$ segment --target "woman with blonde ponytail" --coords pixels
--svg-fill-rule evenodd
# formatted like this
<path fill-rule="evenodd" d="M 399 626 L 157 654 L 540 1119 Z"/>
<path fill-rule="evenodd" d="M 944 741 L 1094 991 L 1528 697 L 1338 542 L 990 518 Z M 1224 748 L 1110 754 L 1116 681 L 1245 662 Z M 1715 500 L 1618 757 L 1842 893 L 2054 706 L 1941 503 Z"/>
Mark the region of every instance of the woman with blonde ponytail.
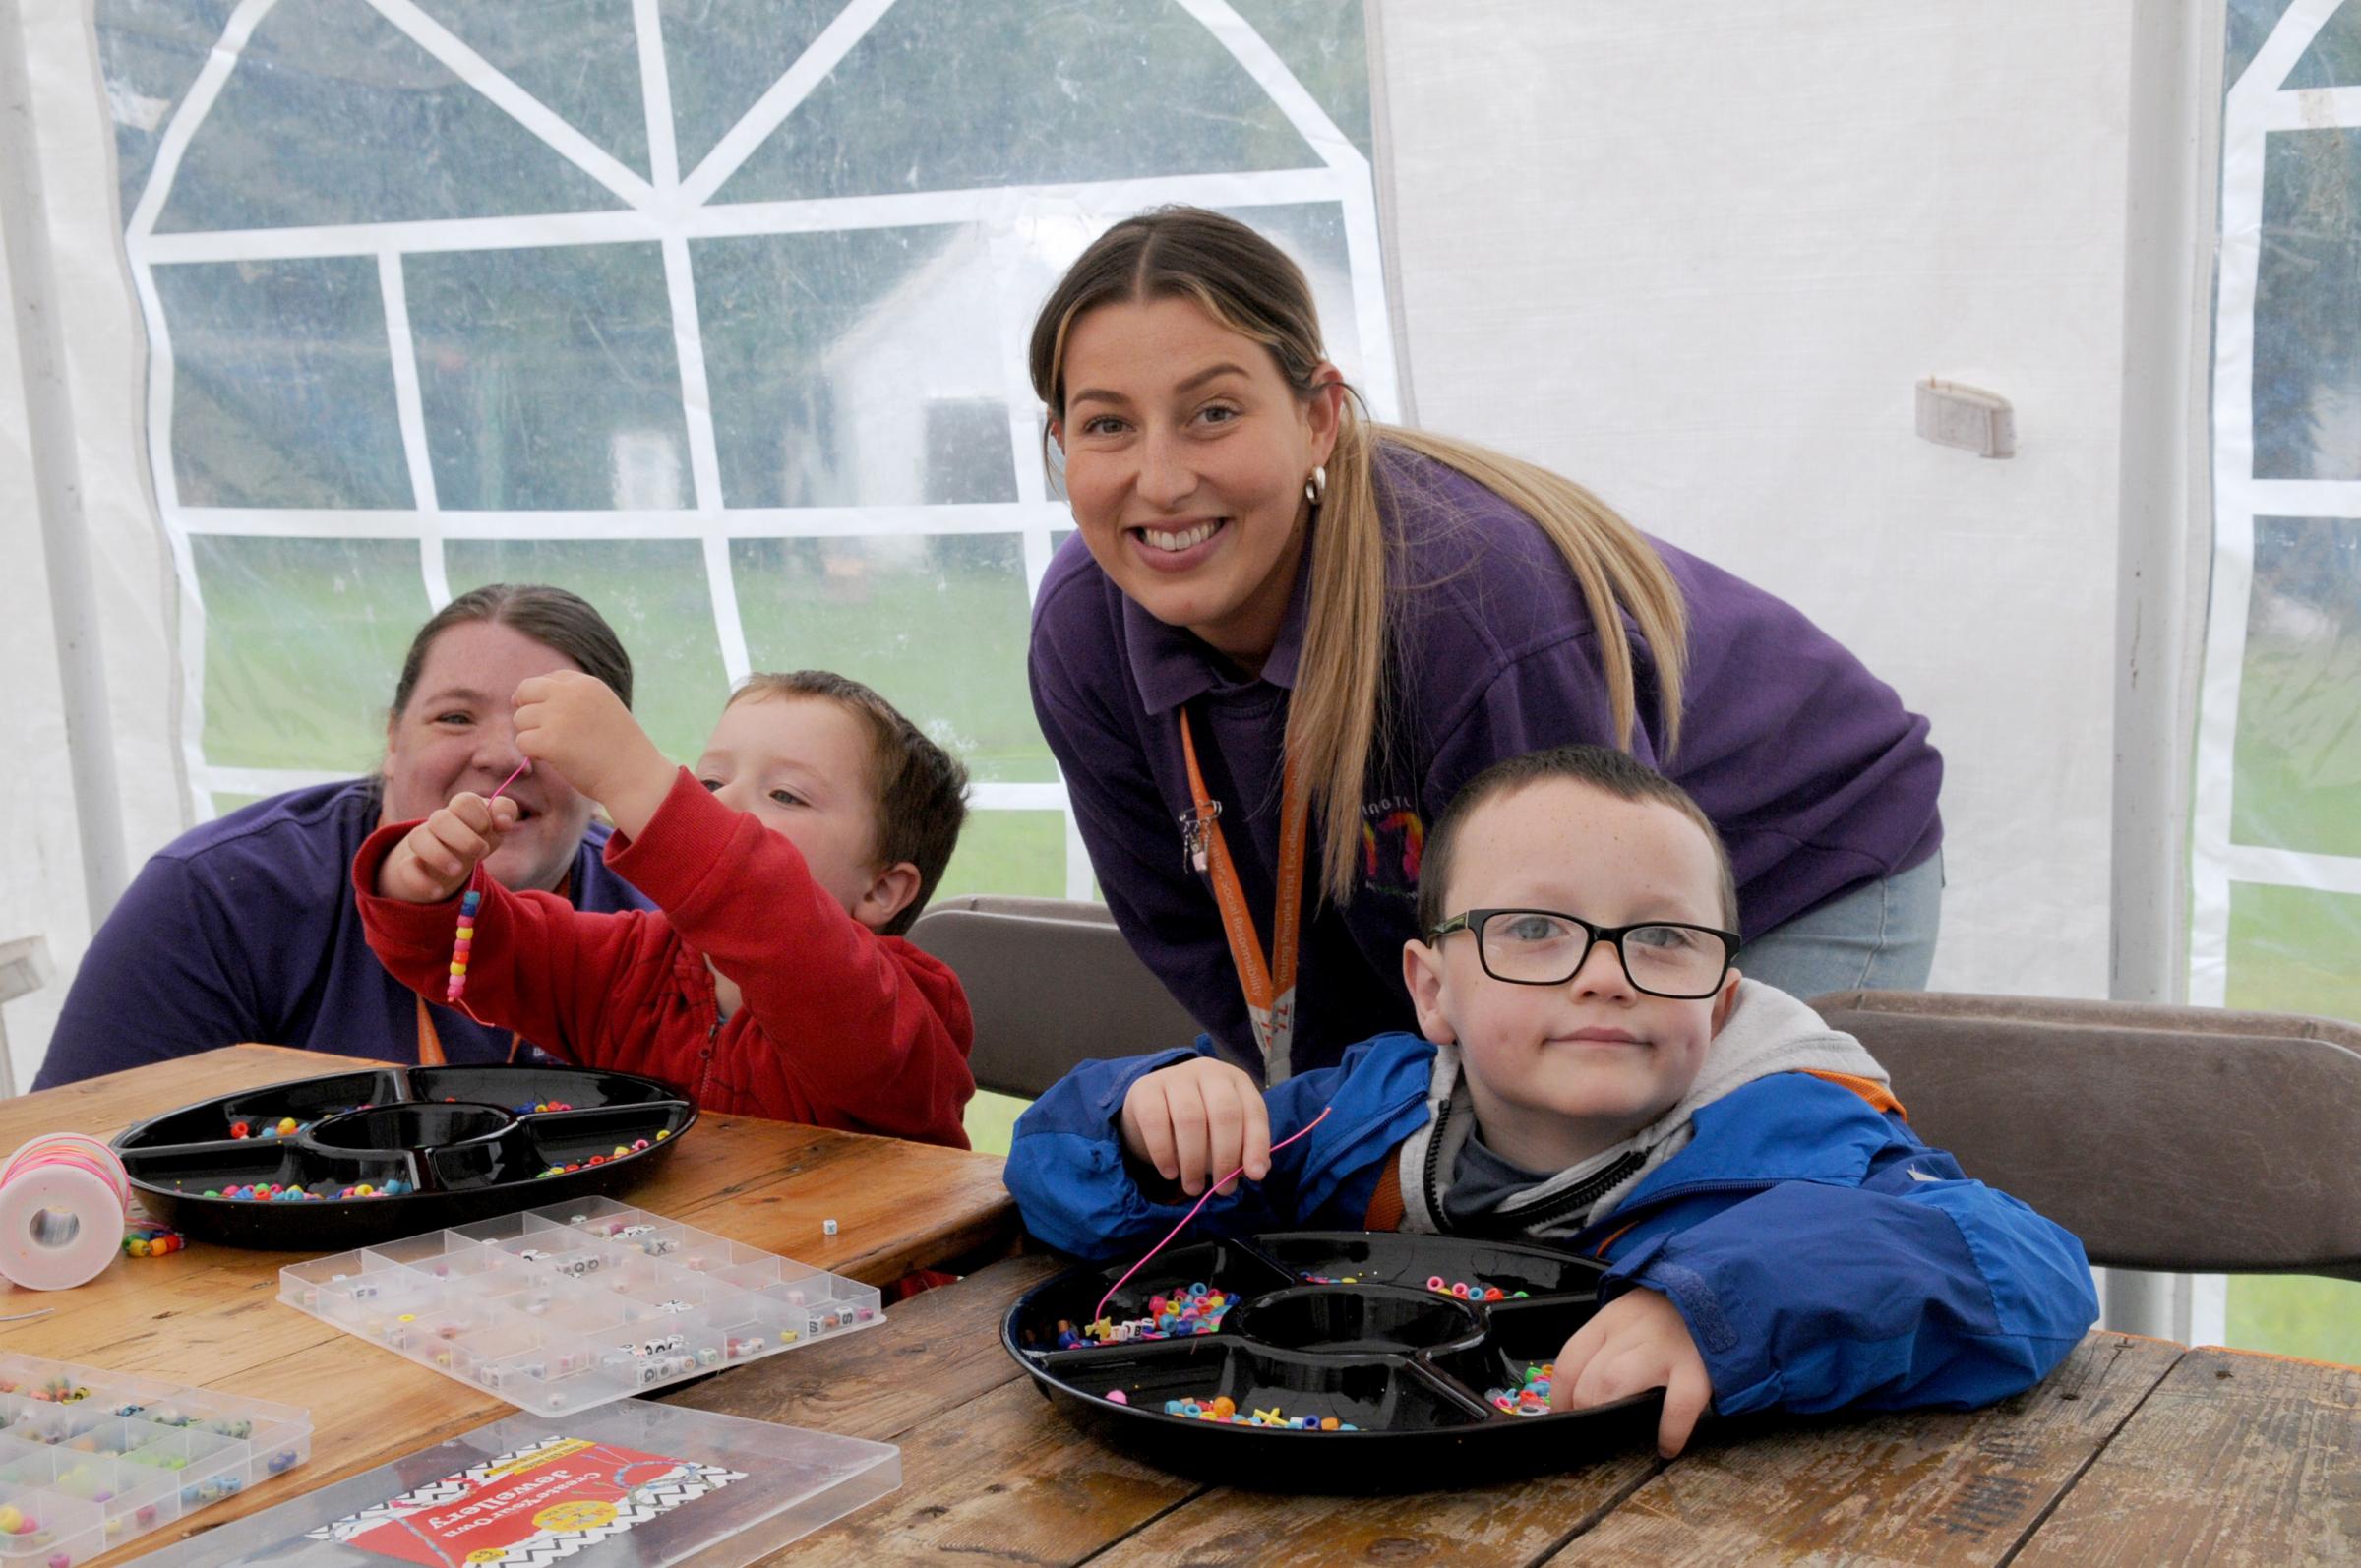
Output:
<path fill-rule="evenodd" d="M 1932 958 L 1940 890 L 1939 757 L 1895 694 L 1787 604 L 1648 536 L 1570 479 L 1477 446 L 1366 420 L 1323 350 L 1308 285 L 1289 259 L 1241 222 L 1205 211 L 1168 207 L 1117 223 L 1078 259 L 1036 318 L 1029 366 L 1080 537 L 1054 560 L 1037 601 L 1029 661 L 1036 713 L 1064 775 L 1100 885 L 1129 940 L 1229 1057 L 1270 1081 L 1336 1060 L 1351 1042 L 1415 1025 L 1401 968 L 1415 917 L 1423 834 L 1461 784 L 1504 756 L 1579 741 L 1622 748 L 1682 784 L 1714 818 L 1734 862 L 1749 974 L 1804 996 L 1851 986 L 1922 987 Z"/>

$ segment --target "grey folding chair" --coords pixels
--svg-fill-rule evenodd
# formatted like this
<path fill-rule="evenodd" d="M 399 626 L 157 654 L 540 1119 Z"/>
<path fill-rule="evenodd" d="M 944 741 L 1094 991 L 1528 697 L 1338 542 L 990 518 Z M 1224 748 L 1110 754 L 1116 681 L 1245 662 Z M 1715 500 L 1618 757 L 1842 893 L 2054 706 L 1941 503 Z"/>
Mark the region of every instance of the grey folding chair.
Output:
<path fill-rule="evenodd" d="M 1832 1026 L 1854 1035 L 1886 1068 L 1918 1135 L 1954 1153 L 1969 1175 L 2010 1192 L 2078 1234 L 2094 1265 L 2176 1273 L 2296 1272 L 2361 1280 L 2361 1026 L 2296 1015 L 2149 1004 L 1935 993 L 1857 991 L 1820 995 L 1811 1003 Z"/>
<path fill-rule="evenodd" d="M 913 926 L 908 938 L 959 974 L 976 1022 L 971 1064 L 980 1087 L 1021 1097 L 1037 1097 L 1081 1059 L 1138 1054 L 1191 1043 L 1200 1030 L 1132 951 L 1105 906 L 1088 902 L 997 895 L 970 895 L 933 904 Z"/>

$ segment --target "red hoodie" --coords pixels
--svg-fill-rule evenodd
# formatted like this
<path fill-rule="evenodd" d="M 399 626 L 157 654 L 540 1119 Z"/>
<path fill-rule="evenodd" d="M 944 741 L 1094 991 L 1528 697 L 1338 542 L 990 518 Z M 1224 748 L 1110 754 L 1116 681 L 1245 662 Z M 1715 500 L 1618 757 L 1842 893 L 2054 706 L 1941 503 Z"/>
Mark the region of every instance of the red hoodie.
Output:
<path fill-rule="evenodd" d="M 968 1148 L 960 1115 L 975 1086 L 967 1061 L 974 1027 L 960 983 L 948 968 L 899 937 L 881 936 L 860 924 L 816 883 L 793 842 L 720 804 L 684 768 L 640 838 L 612 835 L 606 864 L 659 904 L 659 912 L 585 913 L 549 893 L 511 891 L 485 877 L 462 1004 L 472 1012 L 584 1065 L 642 1073 L 679 1085 L 703 1109 Z M 351 870 L 369 944 L 391 973 L 420 994 L 440 1000 L 448 977 L 458 898 L 425 906 L 376 896 L 377 870 L 414 822 L 382 827 L 362 845 Z M 741 1010 L 723 1021 L 706 956 L 742 990 Z"/>

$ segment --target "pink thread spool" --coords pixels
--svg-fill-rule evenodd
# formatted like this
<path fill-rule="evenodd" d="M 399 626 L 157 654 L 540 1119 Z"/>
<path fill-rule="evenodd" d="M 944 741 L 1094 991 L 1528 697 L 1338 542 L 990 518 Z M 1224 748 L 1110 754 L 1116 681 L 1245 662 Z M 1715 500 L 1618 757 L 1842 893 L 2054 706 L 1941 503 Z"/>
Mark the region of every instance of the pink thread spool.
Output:
<path fill-rule="evenodd" d="M 99 1140 L 76 1133 L 62 1132 L 33 1137 L 18 1148 L 0 1168 L 0 1274 L 18 1286 L 40 1290 L 71 1289 L 97 1277 L 121 1250 L 130 1192 L 127 1174 L 113 1150 Z"/>

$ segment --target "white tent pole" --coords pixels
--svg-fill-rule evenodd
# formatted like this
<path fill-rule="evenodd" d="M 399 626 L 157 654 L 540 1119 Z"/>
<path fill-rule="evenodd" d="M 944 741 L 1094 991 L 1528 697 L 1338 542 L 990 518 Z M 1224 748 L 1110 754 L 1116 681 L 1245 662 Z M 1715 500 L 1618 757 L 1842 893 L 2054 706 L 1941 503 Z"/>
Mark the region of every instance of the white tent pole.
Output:
<path fill-rule="evenodd" d="M 2131 8 L 2123 389 L 2121 422 L 2110 915 L 2109 995 L 2125 1001 L 2176 1002 L 2186 999 L 2190 786 L 2210 517 L 2210 330 L 2225 21 L 2223 0 L 2173 0 Z M 2115 1271 L 2100 1282 L 2106 1325 L 2171 1339 L 2218 1338 L 2222 1281 Z"/>
<path fill-rule="evenodd" d="M 25 60 L 29 45 L 18 0 L 0 0 L 0 244 L 4 244 L 23 374 L 34 491 L 40 518 L 60 673 L 64 721 L 90 921 L 93 928 L 104 918 L 129 878 L 96 596 L 79 480 L 74 419 L 57 326 L 56 289 L 46 230 L 47 218 Z"/>
<path fill-rule="evenodd" d="M 2120 473 L 2111 907 L 2110 995 L 2120 1000 L 2178 1001 L 2185 997 L 2189 773 L 2204 597 L 2204 549 L 2210 541 L 2209 358 L 2214 185 L 2220 128 L 2223 0 L 2177 0 L 2132 8 L 2132 30 Z"/>

